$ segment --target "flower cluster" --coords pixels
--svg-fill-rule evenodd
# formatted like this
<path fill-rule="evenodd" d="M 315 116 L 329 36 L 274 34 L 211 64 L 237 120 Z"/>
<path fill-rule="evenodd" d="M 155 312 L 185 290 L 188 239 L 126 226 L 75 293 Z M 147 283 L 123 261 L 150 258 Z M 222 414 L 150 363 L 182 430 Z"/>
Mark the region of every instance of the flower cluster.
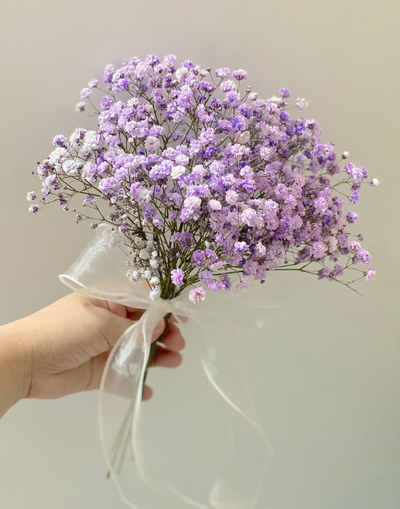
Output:
<path fill-rule="evenodd" d="M 76 222 L 90 219 L 92 228 L 103 222 L 109 223 L 125 237 L 130 253 L 128 277 L 133 280 L 146 279 L 155 295 L 171 299 L 187 287 L 193 287 L 188 296 L 194 303 L 205 299 L 206 289 L 228 291 L 234 281 L 240 289 L 248 286 L 248 277 L 264 282 L 270 270 L 298 270 L 317 275 L 319 279 L 336 280 L 348 286 L 354 282 L 339 279 L 349 270 L 361 272 L 360 277 L 372 278 L 376 271 L 358 269 L 357 264 L 370 264 L 371 256 L 360 244 L 361 235 L 352 235 L 348 228 L 357 222 L 357 213 L 343 211 L 344 197 L 352 205 L 358 201 L 362 185 L 368 183 L 367 169 L 349 162 L 341 169 L 341 161 L 350 157 L 347 151 L 337 158 L 333 143 L 323 144 L 317 121 L 310 119 L 291 119 L 288 112 L 290 93 L 285 87 L 270 99 L 261 99 L 249 86 L 241 89 L 241 82 L 247 79 L 247 72 L 223 67 L 213 72 L 186 59 L 179 67 L 175 55 L 166 55 L 163 60 L 150 55 L 143 61 L 135 56 L 116 70 L 112 64 L 106 66 L 103 79 L 106 89 L 100 89 L 98 80 L 92 80 L 82 89 L 76 111 L 83 112 L 89 103 L 98 116 L 98 131 L 76 128 L 69 138 L 59 135 L 54 138 L 55 149 L 38 167 L 37 172 L 42 182 L 41 207 L 33 204 L 29 210 L 35 213 L 44 205 L 57 200 L 66 211 L 75 195 L 82 194 L 85 209 L 96 213 L 96 217 L 81 212 L 76 215 Z M 103 92 L 98 109 L 92 101 L 93 91 Z M 296 105 L 301 112 L 309 105 L 304 98 L 297 98 Z M 101 205 L 108 202 L 113 211 L 106 215 Z M 36 200 L 35 192 L 29 192 L 28 201 Z M 373 178 L 368 184 L 376 187 L 380 182 Z M 349 195 L 337 189 L 347 185 Z"/>

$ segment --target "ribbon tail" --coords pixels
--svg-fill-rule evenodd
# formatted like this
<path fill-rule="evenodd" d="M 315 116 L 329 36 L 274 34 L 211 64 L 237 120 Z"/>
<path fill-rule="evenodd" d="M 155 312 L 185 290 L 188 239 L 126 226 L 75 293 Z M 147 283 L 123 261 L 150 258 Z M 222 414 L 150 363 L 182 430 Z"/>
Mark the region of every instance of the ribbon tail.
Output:
<path fill-rule="evenodd" d="M 121 498 L 125 504 L 134 509 L 140 508 L 133 504 L 127 495 L 123 480 L 123 473 L 134 459 L 131 447 L 131 431 L 136 399 L 136 393 L 139 389 L 140 377 L 140 368 L 146 362 L 145 347 L 134 348 L 134 334 L 138 328 L 137 322 L 125 331 L 114 346 L 108 358 L 102 377 L 98 398 L 98 419 L 100 440 L 108 471 L 116 487 Z M 135 353 L 135 362 L 132 362 L 132 353 Z"/>
<path fill-rule="evenodd" d="M 141 447 L 141 407 L 143 378 L 149 355 L 152 334 L 155 326 L 160 317 L 160 312 L 151 314 L 147 311 L 139 321 L 135 323 L 124 332 L 113 348 L 108 358 L 102 377 L 98 400 L 98 419 L 101 444 L 110 475 L 116 486 L 122 500 L 131 508 L 138 509 L 144 507 L 135 493 L 140 485 L 145 489 L 156 486 L 146 467 Z M 133 500 L 139 504 L 134 505 Z"/>
<path fill-rule="evenodd" d="M 208 379 L 228 405 L 228 424 L 230 447 L 229 454 L 224 458 L 220 462 L 214 485 L 209 498 L 212 509 L 253 509 L 259 499 L 270 461 L 273 455 L 273 447 L 265 433 L 256 411 L 250 388 L 246 359 L 246 346 L 234 326 L 226 323 L 216 321 L 211 324 L 207 322 L 207 328 L 203 324 L 204 335 L 197 342 L 201 363 Z"/>
<path fill-rule="evenodd" d="M 166 312 L 161 308 L 147 310 L 138 322 L 125 331 L 116 344 L 110 354 L 103 373 L 98 400 L 98 414 L 101 445 L 111 477 L 123 502 L 132 509 L 152 509 L 160 507 L 174 507 L 174 509 L 187 509 L 191 507 L 202 509 L 210 508 L 184 495 L 170 486 L 152 469 L 147 465 L 142 444 L 150 439 L 142 440 L 145 432 L 142 428 L 141 412 L 143 379 L 150 351 L 151 340 L 155 326 Z"/>

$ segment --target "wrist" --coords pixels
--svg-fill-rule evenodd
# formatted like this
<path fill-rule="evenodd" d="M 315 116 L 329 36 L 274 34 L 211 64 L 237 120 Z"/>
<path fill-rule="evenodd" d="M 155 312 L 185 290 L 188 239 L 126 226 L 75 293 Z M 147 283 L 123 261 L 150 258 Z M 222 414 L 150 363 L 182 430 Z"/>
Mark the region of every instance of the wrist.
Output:
<path fill-rule="evenodd" d="M 0 327 L 0 418 L 10 408 L 20 400 L 26 397 L 29 392 L 31 380 L 31 358 L 24 335 L 28 329 L 22 323 L 24 318 Z"/>

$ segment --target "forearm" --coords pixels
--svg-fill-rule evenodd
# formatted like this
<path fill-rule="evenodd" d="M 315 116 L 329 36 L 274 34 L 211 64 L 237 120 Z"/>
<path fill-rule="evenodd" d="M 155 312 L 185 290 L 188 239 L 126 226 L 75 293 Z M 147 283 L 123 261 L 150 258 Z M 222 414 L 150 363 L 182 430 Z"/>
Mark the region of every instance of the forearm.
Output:
<path fill-rule="evenodd" d="M 0 327 L 0 418 L 15 404 L 21 399 L 25 397 L 29 389 L 30 368 L 24 340 L 22 335 L 24 328 L 22 325 L 22 320 L 7 324 Z"/>

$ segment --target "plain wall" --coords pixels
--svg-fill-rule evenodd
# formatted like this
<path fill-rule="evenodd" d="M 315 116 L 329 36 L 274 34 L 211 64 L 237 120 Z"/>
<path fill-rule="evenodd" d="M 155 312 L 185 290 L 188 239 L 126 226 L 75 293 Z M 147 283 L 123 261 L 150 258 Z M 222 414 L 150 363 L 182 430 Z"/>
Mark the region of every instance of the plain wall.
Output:
<path fill-rule="evenodd" d="M 354 210 L 359 214 L 358 231 L 364 235 L 364 247 L 372 253 L 376 276 L 373 282 L 359 281 L 356 286 L 362 297 L 344 287 L 298 273 L 284 273 L 291 285 L 291 299 L 285 306 L 271 313 L 264 337 L 250 345 L 251 382 L 260 417 L 276 450 L 258 509 L 398 509 L 400 505 L 400 458 L 399 217 L 399 97 L 400 3 L 396 1 L 340 0 L 283 0 L 125 1 L 114 3 L 93 1 L 2 0 L 0 7 L 1 95 L 0 277 L 1 285 L 0 324 L 32 313 L 69 292 L 56 278 L 70 265 L 93 233 L 86 224 L 75 225 L 73 213 L 64 213 L 58 205 L 43 210 L 37 217 L 28 213 L 27 191 L 40 189 L 39 178 L 30 174 L 52 149 L 51 141 L 56 134 L 69 135 L 75 126 L 87 126 L 88 116 L 77 116 L 74 111 L 81 90 L 92 77 L 102 78 L 104 66 L 138 56 L 175 54 L 180 62 L 189 58 L 202 66 L 242 68 L 249 72 L 248 83 L 265 98 L 275 95 L 280 87 L 288 87 L 293 99 L 304 96 L 310 104 L 302 116 L 318 120 L 324 143 L 335 141 L 338 156 L 348 149 L 352 163 L 366 166 L 370 176 L 381 180 L 380 188 L 365 187 Z M 104 479 L 106 470 L 97 433 L 96 392 L 75 395 L 54 401 L 21 401 L 0 421 L 0 506 L 9 509 L 50 509 L 124 508 L 112 484 Z M 156 369 L 150 373 L 154 397 L 145 407 L 149 426 L 165 419 L 166 434 L 182 424 L 183 402 L 192 397 L 198 410 L 205 401 L 195 381 L 202 375 L 194 347 L 189 343 L 183 352 L 184 362 L 177 370 Z M 202 486 L 203 479 L 190 479 L 187 483 Z M 219 404 L 209 390 L 210 405 Z"/>

